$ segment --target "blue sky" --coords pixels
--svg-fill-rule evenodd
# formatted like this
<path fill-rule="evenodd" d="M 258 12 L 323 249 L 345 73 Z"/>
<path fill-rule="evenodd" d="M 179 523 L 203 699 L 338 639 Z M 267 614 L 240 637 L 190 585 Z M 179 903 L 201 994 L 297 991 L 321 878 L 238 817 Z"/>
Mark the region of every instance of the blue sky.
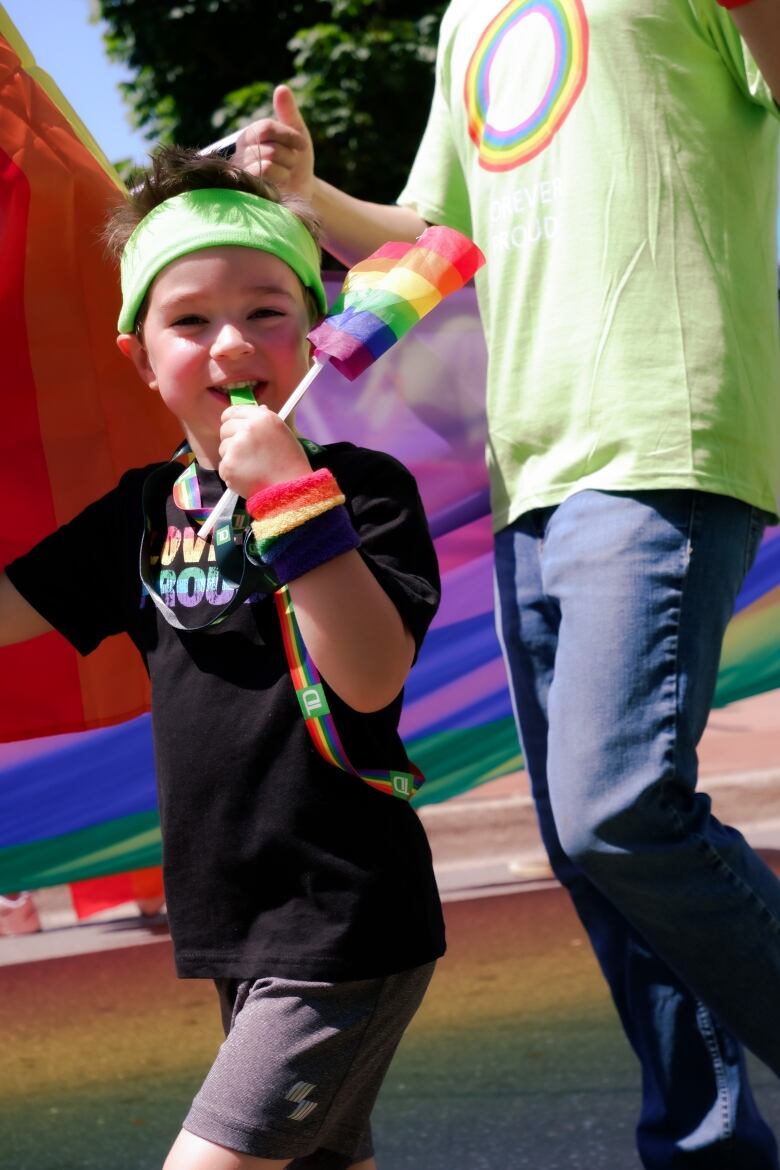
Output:
<path fill-rule="evenodd" d="M 100 26 L 89 22 L 90 0 L 1 0 L 4 8 L 31 50 L 38 64 L 49 73 L 111 161 L 127 157 L 143 162 L 150 147 L 138 132 L 131 129 L 128 114 L 117 85 L 128 76 L 123 68 L 108 62 L 102 43 Z"/>

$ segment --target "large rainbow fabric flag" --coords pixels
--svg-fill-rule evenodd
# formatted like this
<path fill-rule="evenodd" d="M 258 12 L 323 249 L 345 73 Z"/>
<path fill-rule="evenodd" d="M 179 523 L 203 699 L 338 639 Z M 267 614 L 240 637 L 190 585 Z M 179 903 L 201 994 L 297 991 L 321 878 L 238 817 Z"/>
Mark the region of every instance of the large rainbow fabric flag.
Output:
<path fill-rule="evenodd" d="M 0 31 L 0 112 L 2 295 L 6 369 L 2 472 L 7 477 L 3 499 L 23 506 L 6 508 L 8 523 L 2 534 L 6 560 L 112 483 L 126 464 L 166 456 L 179 437 L 166 432 L 153 402 L 115 354 L 113 341 L 117 304 L 115 280 L 94 243 L 94 230 L 116 188 L 108 168 L 75 120 L 41 83 L 6 21 Z M 474 291 L 470 286 L 453 293 L 353 384 L 327 366 L 297 413 L 301 432 L 322 443 L 340 439 L 388 450 L 405 462 L 419 481 L 442 567 L 443 603 L 408 683 L 402 727 L 412 757 L 428 779 L 414 803 L 439 802 L 522 766 L 493 619 L 492 549 L 484 449 L 485 354 Z M 0 677 L 0 769 L 0 892 L 63 883 L 155 867 L 161 858 L 146 684 L 131 648 L 120 643 L 83 661 L 55 634 L 37 644 L 6 652 Z M 719 706 L 780 685 L 780 528 L 767 534 L 743 589 L 726 638 L 716 700 Z"/>
<path fill-rule="evenodd" d="M 126 467 L 166 455 L 178 439 L 167 414 L 144 388 L 114 345 L 118 292 L 117 277 L 105 258 L 99 236 L 107 210 L 119 201 L 122 186 L 101 151 L 49 78 L 37 69 L 24 43 L 0 6 L 0 352 L 3 356 L 4 425 L 0 434 L 0 498 L 3 502 L 0 550 L 3 565 L 113 485 Z M 148 687 L 133 648 L 114 638 L 89 659 L 80 659 L 54 634 L 25 647 L 0 650 L 3 687 L 0 705 L 0 741 L 104 725 L 139 714 L 148 706 Z M 106 587 L 102 582 L 84 581 L 85 591 Z"/>
<path fill-rule="evenodd" d="M 327 368 L 297 414 L 300 430 L 322 442 L 343 439 L 385 449 L 403 459 L 418 478 L 442 566 L 443 602 L 408 683 L 402 727 L 412 758 L 428 779 L 414 803 L 440 802 L 522 766 L 493 618 L 491 533 L 484 456 L 484 349 L 473 289 L 467 288 L 453 296 L 353 385 Z M 36 887 L 159 864 L 160 846 L 149 715 L 92 732 L 0 745 L 0 889 Z M 716 701 L 719 706 L 780 685 L 780 528 L 769 530 L 742 591 L 726 638 Z"/>

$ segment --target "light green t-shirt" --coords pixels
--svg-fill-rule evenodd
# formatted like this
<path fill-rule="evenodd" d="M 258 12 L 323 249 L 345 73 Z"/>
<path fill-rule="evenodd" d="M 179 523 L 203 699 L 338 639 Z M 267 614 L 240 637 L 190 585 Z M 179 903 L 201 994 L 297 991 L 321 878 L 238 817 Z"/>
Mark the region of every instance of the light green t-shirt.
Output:
<path fill-rule="evenodd" d="M 774 513 L 780 478 L 780 347 L 778 340 L 775 228 L 778 125 L 775 104 L 726 11 L 707 0 L 453 0 L 442 22 L 433 106 L 416 161 L 400 200 L 430 222 L 447 224 L 473 236 L 488 258 L 477 284 L 488 345 L 488 453 L 496 529 L 531 508 L 558 503 L 576 491 L 693 488 L 737 497 Z"/>

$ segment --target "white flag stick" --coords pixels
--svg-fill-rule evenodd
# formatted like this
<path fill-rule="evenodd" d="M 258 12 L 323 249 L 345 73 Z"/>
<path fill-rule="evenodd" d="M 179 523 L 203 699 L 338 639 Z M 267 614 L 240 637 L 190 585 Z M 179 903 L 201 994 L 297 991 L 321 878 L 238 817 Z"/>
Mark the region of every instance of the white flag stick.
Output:
<path fill-rule="evenodd" d="M 313 358 L 312 365 L 307 373 L 279 411 L 279 418 L 284 420 L 291 413 L 315 379 L 325 367 L 329 360 L 327 356 Z"/>
<path fill-rule="evenodd" d="M 316 357 L 307 373 L 278 412 L 279 419 L 286 419 L 301 399 L 309 387 L 325 366 L 329 359 Z M 232 514 L 238 497 L 235 492 L 227 489 L 197 533 L 198 537 L 205 540 L 216 525 Z"/>
<path fill-rule="evenodd" d="M 220 153 L 225 157 L 231 157 L 235 152 L 235 146 L 242 129 L 239 129 L 208 145 L 198 153 L 201 155 Z"/>

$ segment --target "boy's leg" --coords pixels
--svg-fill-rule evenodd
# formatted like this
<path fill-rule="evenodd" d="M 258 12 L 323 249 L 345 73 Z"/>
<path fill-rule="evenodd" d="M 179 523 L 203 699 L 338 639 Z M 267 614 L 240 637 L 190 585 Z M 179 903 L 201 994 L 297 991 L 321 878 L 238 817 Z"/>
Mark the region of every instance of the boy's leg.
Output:
<path fill-rule="evenodd" d="M 748 1170 L 778 1170 L 775 1141 L 753 1102 L 740 1048 L 619 912 L 564 853 L 555 826 L 547 784 L 548 702 L 558 642 L 560 608 L 545 579 L 545 534 L 555 508 L 531 513 L 497 535 L 496 544 L 497 608 L 517 720 L 543 838 L 556 876 L 566 887 L 589 936 L 613 996 L 623 1026 L 642 1068 L 642 1105 L 637 1135 L 639 1152 L 648 1170 L 685 1170 L 705 1166 L 710 1170 L 726 1170 L 736 1164 Z M 594 691 L 598 686 L 586 662 L 579 673 L 579 687 Z M 573 734 L 587 734 L 574 709 L 569 713 Z M 583 588 L 595 590 L 595 604 L 603 594 L 601 586 L 583 582 Z M 576 819 L 579 809 L 572 806 L 571 815 Z"/>
<path fill-rule="evenodd" d="M 257 1158 L 222 1147 L 182 1130 L 172 1148 L 162 1170 L 282 1170 L 286 1167 L 295 1165 L 289 1160 L 276 1160 Z M 343 1170 L 378 1170 L 373 1157 L 359 1162 L 344 1162 Z M 333 1170 L 337 1167 L 333 1159 Z M 331 1170 L 330 1164 L 326 1170 Z"/>
<path fill-rule="evenodd" d="M 394 975 L 345 983 L 306 982 L 273 976 L 249 981 L 217 980 L 223 1018 L 228 1034 L 190 1110 L 165 1170 L 187 1170 L 187 1155 L 200 1150 L 202 1170 L 282 1166 L 295 1170 L 349 1170 L 353 1165 L 373 1170 L 370 1112 L 399 1040 L 421 1001 L 433 971 L 434 963 Z"/>
<path fill-rule="evenodd" d="M 289 1159 L 275 1160 L 253 1157 L 215 1144 L 182 1129 L 164 1164 L 163 1170 L 281 1170 L 289 1165 Z"/>

